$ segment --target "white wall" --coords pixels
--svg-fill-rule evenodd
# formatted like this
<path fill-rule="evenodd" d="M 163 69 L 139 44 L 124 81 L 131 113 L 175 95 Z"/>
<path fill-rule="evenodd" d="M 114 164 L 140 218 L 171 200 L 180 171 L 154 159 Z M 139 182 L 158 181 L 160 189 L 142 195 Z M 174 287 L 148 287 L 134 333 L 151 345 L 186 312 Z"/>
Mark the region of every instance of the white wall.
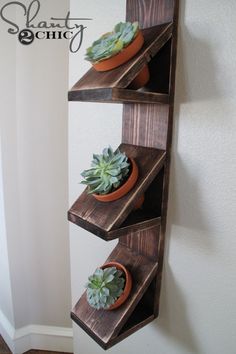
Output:
<path fill-rule="evenodd" d="M 70 204 L 74 202 L 83 189 L 80 183 L 81 179 L 80 173 L 87 167 L 93 152 L 98 152 L 102 150 L 104 146 L 109 145 L 117 146 L 121 139 L 121 121 L 122 105 L 86 103 L 73 102 L 69 104 L 69 168 Z M 70 55 L 70 87 L 74 84 L 82 74 L 86 72 L 90 67 L 89 63 L 83 59 L 86 48 L 97 35 L 109 30 L 115 22 L 124 19 L 125 9 L 125 0 L 117 2 L 106 0 L 95 2 L 91 0 L 85 2 L 81 1 L 71 1 L 71 14 L 77 14 L 81 17 L 88 17 L 94 20 L 83 22 L 87 27 L 84 34 L 84 39 L 82 47 L 78 53 Z M 70 244 L 71 258 L 71 268 L 72 300 L 73 304 L 78 300 L 78 296 L 82 291 L 88 275 L 94 270 L 94 266 L 103 262 L 106 256 L 113 247 L 115 241 L 108 244 L 95 237 L 91 234 L 71 224 L 70 223 L 71 233 L 70 232 L 71 240 Z"/>
<path fill-rule="evenodd" d="M 14 329 L 20 331 L 28 325 L 46 326 L 43 331 L 47 331 L 47 325 L 51 328 L 71 328 L 70 311 L 71 306 L 70 283 L 69 246 L 69 233 L 67 220 L 68 198 L 68 159 L 67 155 L 68 113 L 67 99 L 68 81 L 68 44 L 66 40 L 35 40 L 30 46 L 23 46 L 18 42 L 17 37 L 9 35 L 7 31 L 9 26 L 1 21 L 1 54 L 1 88 L 1 134 L 3 181 L 7 243 L 8 250 L 14 320 L 6 312 L 6 307 L 2 303 L 0 309 L 4 312 Z M 52 16 L 65 17 L 69 8 L 69 1 L 42 0 L 40 12 L 38 19 L 43 20 Z M 16 13 L 17 22 L 23 23 L 22 10 Z M 16 15 L 13 7 L 11 17 Z M 27 0 L 25 4 L 32 2 Z"/>
<path fill-rule="evenodd" d="M 14 317 L 13 310 L 12 297 L 10 277 L 9 260 L 8 256 L 7 239 L 5 219 L 4 204 L 3 192 L 2 169 L 1 144 L 0 146 L 0 282 L 1 286 L 0 299 L 0 310 L 1 312 L 0 316 L 8 318 L 9 322 L 14 326 Z"/>
<path fill-rule="evenodd" d="M 0 31 L 0 42 L 4 44 L 5 49 L 9 52 L 8 59 L 8 65 L 6 65 L 6 59 L 2 54 L 1 58 L 0 73 L 2 85 L 0 85 L 0 105 L 3 113 L 0 116 L 0 145 L 1 143 L 0 150 L 0 290 L 0 307 L 1 317 L 6 317 L 10 323 L 10 324 L 14 326 L 14 319 L 12 298 L 10 276 L 7 241 L 7 236 L 5 219 L 4 200 L 3 176 L 2 145 L 4 140 L 6 141 L 8 137 L 3 132 L 3 120 L 9 122 L 9 118 L 15 114 L 15 104 L 12 104 L 12 101 L 15 102 L 15 66 L 16 62 L 15 53 L 15 41 L 11 40 L 7 42 L 3 39 L 2 31 Z M 12 13 L 13 19 L 15 16 L 14 10 Z M 13 176 L 10 172 L 9 179 Z M 6 94 L 6 92 L 11 92 L 11 94 Z M 9 166 L 12 159 L 10 157 Z M 12 131 L 12 135 L 14 135 L 14 131 Z"/>
<path fill-rule="evenodd" d="M 221 1 L 181 0 L 179 52 L 178 56 L 175 115 L 175 126 L 168 221 L 167 244 L 164 277 L 161 300 L 161 315 L 156 321 L 109 350 L 111 354 L 119 353 L 132 354 L 156 353 L 167 354 L 235 354 L 236 302 L 235 296 L 236 279 L 235 198 L 235 143 L 236 87 L 235 42 L 236 25 L 234 19 L 236 11 L 236 4 L 234 0 Z M 70 171 L 70 202 L 72 203 L 83 189 L 79 184 L 81 171 L 87 167 L 93 152 L 99 152 L 103 146 L 110 144 L 116 146 L 120 143 L 121 129 L 121 106 L 83 103 L 70 103 L 69 147 Z M 125 1 L 106 0 L 94 1 L 71 0 L 71 11 L 94 19 L 86 32 L 83 48 L 77 55 L 71 55 L 70 66 L 70 79 L 71 85 L 90 67 L 83 59 L 84 50 L 98 35 L 112 28 L 114 23 L 125 18 Z M 71 248 L 72 292 L 73 304 L 78 300 L 87 277 L 97 265 L 102 263 L 116 242 L 106 243 L 78 227 L 71 225 L 70 234 Z M 74 324 L 75 354 L 98 354 L 104 351 L 87 335 Z"/>

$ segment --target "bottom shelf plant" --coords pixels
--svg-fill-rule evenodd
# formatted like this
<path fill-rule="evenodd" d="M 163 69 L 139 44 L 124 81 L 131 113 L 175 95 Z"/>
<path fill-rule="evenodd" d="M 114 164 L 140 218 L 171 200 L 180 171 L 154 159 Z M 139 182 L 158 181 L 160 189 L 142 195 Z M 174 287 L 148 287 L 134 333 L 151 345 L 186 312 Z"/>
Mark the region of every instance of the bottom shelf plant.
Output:
<path fill-rule="evenodd" d="M 122 264 L 115 262 L 110 262 L 105 264 L 96 270 L 88 279 L 89 280 L 86 286 L 87 290 L 87 300 L 91 307 L 98 309 L 113 310 L 121 306 L 127 299 L 131 291 L 132 285 L 132 279 L 130 273 Z"/>

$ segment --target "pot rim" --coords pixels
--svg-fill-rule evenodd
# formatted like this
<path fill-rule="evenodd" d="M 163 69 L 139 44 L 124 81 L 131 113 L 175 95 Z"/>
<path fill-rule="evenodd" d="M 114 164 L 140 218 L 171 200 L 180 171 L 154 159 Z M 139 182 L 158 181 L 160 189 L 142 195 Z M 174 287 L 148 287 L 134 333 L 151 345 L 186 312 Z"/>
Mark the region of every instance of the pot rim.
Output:
<path fill-rule="evenodd" d="M 101 195 L 93 193 L 93 196 L 98 200 L 104 202 L 108 202 L 113 201 L 119 199 L 127 194 L 133 187 L 136 183 L 138 178 L 138 167 L 134 159 L 133 158 L 129 158 L 132 168 L 131 173 L 127 180 L 118 188 L 113 192 L 107 194 Z"/>
<path fill-rule="evenodd" d="M 127 299 L 130 294 L 132 286 L 132 278 L 130 273 L 126 267 L 122 264 L 118 262 L 114 261 L 109 261 L 111 262 L 107 262 L 100 267 L 102 269 L 111 267 L 115 267 L 120 270 L 125 274 L 125 286 L 122 293 L 118 299 L 116 300 L 114 304 L 113 304 L 107 309 L 105 310 L 113 310 L 121 306 Z"/>
<path fill-rule="evenodd" d="M 131 43 L 120 51 L 120 52 L 113 56 L 109 58 L 93 63 L 92 64 L 95 70 L 100 71 L 108 71 L 113 69 L 127 62 L 128 61 L 137 54 L 142 47 L 144 43 L 144 39 L 142 31 L 139 29 L 135 37 Z"/>

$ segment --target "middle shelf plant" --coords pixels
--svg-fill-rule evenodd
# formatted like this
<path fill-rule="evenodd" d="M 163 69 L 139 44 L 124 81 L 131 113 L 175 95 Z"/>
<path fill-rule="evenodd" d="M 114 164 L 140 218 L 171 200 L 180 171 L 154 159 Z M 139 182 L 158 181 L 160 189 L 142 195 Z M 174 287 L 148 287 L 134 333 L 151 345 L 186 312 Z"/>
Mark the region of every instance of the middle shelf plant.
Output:
<path fill-rule="evenodd" d="M 114 153 L 111 147 L 109 147 L 104 149 L 102 155 L 94 154 L 90 169 L 86 170 L 81 174 L 84 179 L 81 183 L 88 186 L 87 192 L 92 195 L 98 200 L 102 202 L 110 202 L 121 198 L 129 192 L 134 186 L 138 178 L 138 168 L 134 158 L 128 158 L 124 152 L 122 153 L 118 148 Z"/>
<path fill-rule="evenodd" d="M 152 182 L 161 170 L 165 162 L 166 152 L 162 150 L 126 144 L 121 144 L 118 149 L 134 160 L 138 167 L 139 172 L 139 176 L 137 181 L 133 188 L 122 198 L 109 203 L 104 203 L 95 199 L 93 195 L 88 194 L 88 190 L 85 190 L 73 205 L 68 213 L 68 219 L 72 222 L 78 225 L 100 237 L 106 240 L 117 238 L 131 230 L 146 228 L 148 225 L 152 225 L 160 223 L 160 216 L 151 210 L 150 212 L 145 212 L 145 206 L 143 211 L 132 212 L 137 202 L 146 191 Z"/>

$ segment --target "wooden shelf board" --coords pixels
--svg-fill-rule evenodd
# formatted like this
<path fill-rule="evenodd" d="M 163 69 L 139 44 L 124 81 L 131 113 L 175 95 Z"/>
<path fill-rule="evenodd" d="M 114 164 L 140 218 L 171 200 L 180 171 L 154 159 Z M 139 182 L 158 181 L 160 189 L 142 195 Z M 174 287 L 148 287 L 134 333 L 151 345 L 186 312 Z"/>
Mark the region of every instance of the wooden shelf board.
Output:
<path fill-rule="evenodd" d="M 148 28 L 142 30 L 145 40 L 144 46 L 135 57 L 118 68 L 105 72 L 97 72 L 93 67 L 75 84 L 69 92 L 68 97 L 69 101 L 90 101 L 113 102 L 132 102 L 139 101 L 145 103 L 169 103 L 169 95 L 159 93 L 147 92 L 141 92 L 133 90 L 125 90 L 141 70 L 157 53 L 172 36 L 173 24 L 172 22 Z"/>
<path fill-rule="evenodd" d="M 135 203 L 138 199 L 146 190 L 154 179 L 164 164 L 166 154 L 165 151 L 152 148 L 148 148 L 126 144 L 121 144 L 119 149 L 127 154 L 127 156 L 134 158 L 139 167 L 139 177 L 137 182 L 133 189 L 124 197 L 116 201 L 108 203 L 103 203 L 96 200 L 92 195 L 88 195 L 86 190 L 84 191 L 71 208 L 68 213 L 68 219 L 72 222 L 85 229 L 106 240 L 110 240 L 121 236 L 122 231 L 119 232 L 119 228 L 126 227 L 127 227 L 131 230 L 137 223 L 142 228 L 148 227 L 154 223 L 160 223 L 159 215 L 152 214 L 146 215 L 142 215 L 143 219 L 140 219 L 140 216 L 133 219 L 133 221 L 128 218 L 134 207 Z"/>
<path fill-rule="evenodd" d="M 127 337 L 140 329 L 146 325 L 151 322 L 157 317 L 154 313 L 155 291 L 155 285 L 156 283 L 154 279 L 145 293 L 141 300 L 140 300 L 132 313 L 120 331 L 118 336 L 112 339 L 109 343 L 109 348 L 114 345 L 123 340 Z"/>
<path fill-rule="evenodd" d="M 69 101 L 80 101 L 89 102 L 112 103 L 130 103 L 135 102 L 144 103 L 169 104 L 169 95 L 160 93 L 139 91 L 129 89 L 107 88 L 102 89 L 82 90 L 69 91 Z"/>
<path fill-rule="evenodd" d="M 143 221 L 137 221 L 125 226 L 122 225 L 119 229 L 112 231 L 111 230 L 108 234 L 108 240 L 112 240 L 125 235 L 139 231 L 142 231 L 154 226 L 160 225 L 161 223 L 161 217 L 157 217 Z M 132 221 L 131 219 L 130 223 Z"/>
<path fill-rule="evenodd" d="M 138 312 L 133 314 L 138 304 L 142 299 L 150 284 L 156 275 L 158 262 L 154 262 L 142 255 L 135 252 L 119 243 L 109 257 L 107 261 L 115 260 L 125 265 L 131 273 L 133 281 L 132 291 L 127 301 L 119 308 L 112 311 L 96 310 L 89 306 L 86 299 L 86 293 L 84 293 L 72 311 L 71 314 L 72 319 L 88 333 L 99 344 L 105 349 L 106 349 L 120 340 L 125 336 L 125 333 L 131 331 L 133 327 L 138 327 L 140 318 L 140 324 L 153 316 L 150 312 L 150 308 L 144 309 L 143 307 L 141 318 Z M 116 339 L 130 317 L 132 321 L 122 335 L 123 337 Z M 141 301 L 141 306 L 145 306 L 144 305 Z"/>
<path fill-rule="evenodd" d="M 120 334 L 117 337 L 110 341 L 106 349 L 110 348 L 121 341 L 145 326 L 154 320 L 157 317 L 153 314 L 149 315 L 145 309 L 141 307 L 137 306 L 137 307 L 134 312 L 134 316 L 133 313 L 128 321 L 129 323 L 127 327 L 124 331 L 122 330 Z M 133 323 L 133 324 L 130 323 L 134 322 Z"/>

